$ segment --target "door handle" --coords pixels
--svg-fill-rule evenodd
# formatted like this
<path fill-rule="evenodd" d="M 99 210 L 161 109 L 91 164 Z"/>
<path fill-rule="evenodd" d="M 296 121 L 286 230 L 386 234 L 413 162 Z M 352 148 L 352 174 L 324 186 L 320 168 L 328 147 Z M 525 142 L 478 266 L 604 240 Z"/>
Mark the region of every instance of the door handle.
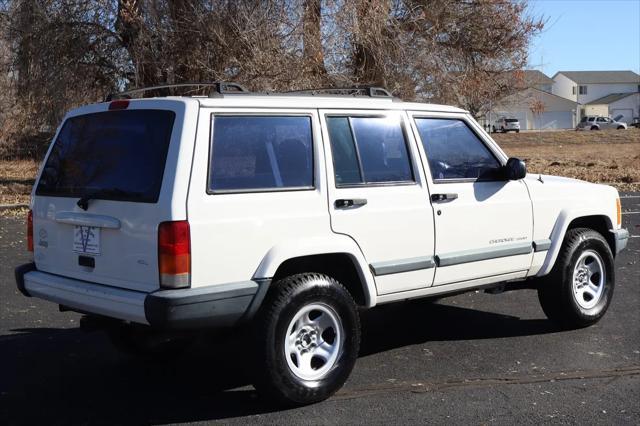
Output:
<path fill-rule="evenodd" d="M 337 199 L 334 204 L 336 209 L 344 209 L 364 206 L 365 205 L 367 204 L 367 199 Z"/>
<path fill-rule="evenodd" d="M 445 202 L 452 201 L 458 198 L 458 194 L 454 193 L 443 193 L 439 194 L 432 194 L 430 199 L 434 202 Z"/>

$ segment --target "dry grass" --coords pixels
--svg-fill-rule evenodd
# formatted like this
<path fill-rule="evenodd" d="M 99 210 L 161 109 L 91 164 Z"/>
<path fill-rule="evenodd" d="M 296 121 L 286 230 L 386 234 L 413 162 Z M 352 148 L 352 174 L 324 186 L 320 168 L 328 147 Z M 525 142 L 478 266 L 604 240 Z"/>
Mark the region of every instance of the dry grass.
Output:
<path fill-rule="evenodd" d="M 38 168 L 38 163 L 34 161 L 24 160 L 19 161 L 0 161 L 0 205 L 9 204 L 29 204 L 29 195 L 34 182 L 34 178 Z M 0 216 L 24 216 L 24 209 L 12 209 L 8 210 L 2 209 L 0 212 Z"/>
<path fill-rule="evenodd" d="M 527 162 L 528 169 L 532 172 L 565 176 L 593 182 L 610 184 L 622 191 L 640 191 L 640 129 L 633 128 L 624 131 L 619 130 L 579 132 L 571 131 L 511 133 L 493 135 L 495 139 L 508 155 L 521 158 Z M 0 161 L 0 204 L 11 204 L 28 203 L 31 189 L 39 165 L 34 161 Z M 22 215 L 24 211 L 8 210 L 0 210 L 0 215 Z"/>
<path fill-rule="evenodd" d="M 593 182 L 613 185 L 620 191 L 640 191 L 640 129 L 633 128 L 626 130 L 616 130 L 579 132 L 571 131 L 514 133 L 493 135 L 495 139 L 508 155 L 521 158 L 527 162 L 528 170 L 532 172 L 565 176 Z"/>

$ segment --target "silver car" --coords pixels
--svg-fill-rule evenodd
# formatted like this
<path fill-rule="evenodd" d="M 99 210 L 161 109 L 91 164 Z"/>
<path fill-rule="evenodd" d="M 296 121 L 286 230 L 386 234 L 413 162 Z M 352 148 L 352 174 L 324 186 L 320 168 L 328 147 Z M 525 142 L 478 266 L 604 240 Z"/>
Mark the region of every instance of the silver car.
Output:
<path fill-rule="evenodd" d="M 592 130 L 613 129 L 617 129 L 622 130 L 627 129 L 627 123 L 616 121 L 623 117 L 621 114 L 612 119 L 608 117 L 598 116 L 584 116 L 578 124 L 575 130 Z"/>

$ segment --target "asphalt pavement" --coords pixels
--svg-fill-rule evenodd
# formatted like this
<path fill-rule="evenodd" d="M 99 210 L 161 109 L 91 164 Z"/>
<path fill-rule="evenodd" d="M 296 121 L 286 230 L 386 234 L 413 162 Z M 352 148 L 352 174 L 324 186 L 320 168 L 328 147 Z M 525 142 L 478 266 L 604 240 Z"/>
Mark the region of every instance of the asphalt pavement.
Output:
<path fill-rule="evenodd" d="M 79 331 L 79 313 L 58 312 L 58 306 L 38 299 L 22 297 L 15 288 L 12 268 L 27 261 L 23 220 L 0 218 L 0 424 L 118 424 L 217 423 L 398 424 L 431 423 L 500 424 L 568 423 L 579 424 L 638 424 L 640 417 L 640 193 L 623 197 L 623 224 L 632 234 L 628 247 L 616 260 L 616 289 L 609 311 L 599 323 L 586 329 L 559 332 L 546 320 L 533 290 L 514 291 L 496 295 L 474 292 L 432 302 L 421 300 L 383 306 L 362 313 L 363 339 L 360 357 L 347 384 L 339 393 L 324 403 L 282 411 L 263 402 L 251 387 L 247 373 L 247 347 L 241 334 L 208 336 L 174 362 L 156 364 L 131 361 L 116 352 L 102 333 Z"/>

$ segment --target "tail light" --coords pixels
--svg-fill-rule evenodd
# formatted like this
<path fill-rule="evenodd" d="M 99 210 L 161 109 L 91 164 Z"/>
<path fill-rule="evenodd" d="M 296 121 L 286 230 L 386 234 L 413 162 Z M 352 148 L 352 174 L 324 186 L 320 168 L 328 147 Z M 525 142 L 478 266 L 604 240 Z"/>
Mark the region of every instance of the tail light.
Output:
<path fill-rule="evenodd" d="M 33 238 L 33 214 L 32 210 L 29 210 L 27 218 L 27 245 L 28 251 L 32 252 L 34 251 Z"/>
<path fill-rule="evenodd" d="M 621 203 L 620 198 L 617 198 L 616 201 L 617 222 L 617 225 L 620 226 L 621 224 Z"/>
<path fill-rule="evenodd" d="M 111 110 L 118 110 L 127 109 L 129 105 L 130 101 L 126 99 L 122 99 L 120 100 L 115 100 L 111 102 L 110 103 L 108 109 Z"/>
<path fill-rule="evenodd" d="M 158 233 L 158 260 L 160 280 L 160 286 L 166 288 L 182 288 L 190 286 L 190 230 L 188 221 L 173 221 L 160 223 Z"/>

